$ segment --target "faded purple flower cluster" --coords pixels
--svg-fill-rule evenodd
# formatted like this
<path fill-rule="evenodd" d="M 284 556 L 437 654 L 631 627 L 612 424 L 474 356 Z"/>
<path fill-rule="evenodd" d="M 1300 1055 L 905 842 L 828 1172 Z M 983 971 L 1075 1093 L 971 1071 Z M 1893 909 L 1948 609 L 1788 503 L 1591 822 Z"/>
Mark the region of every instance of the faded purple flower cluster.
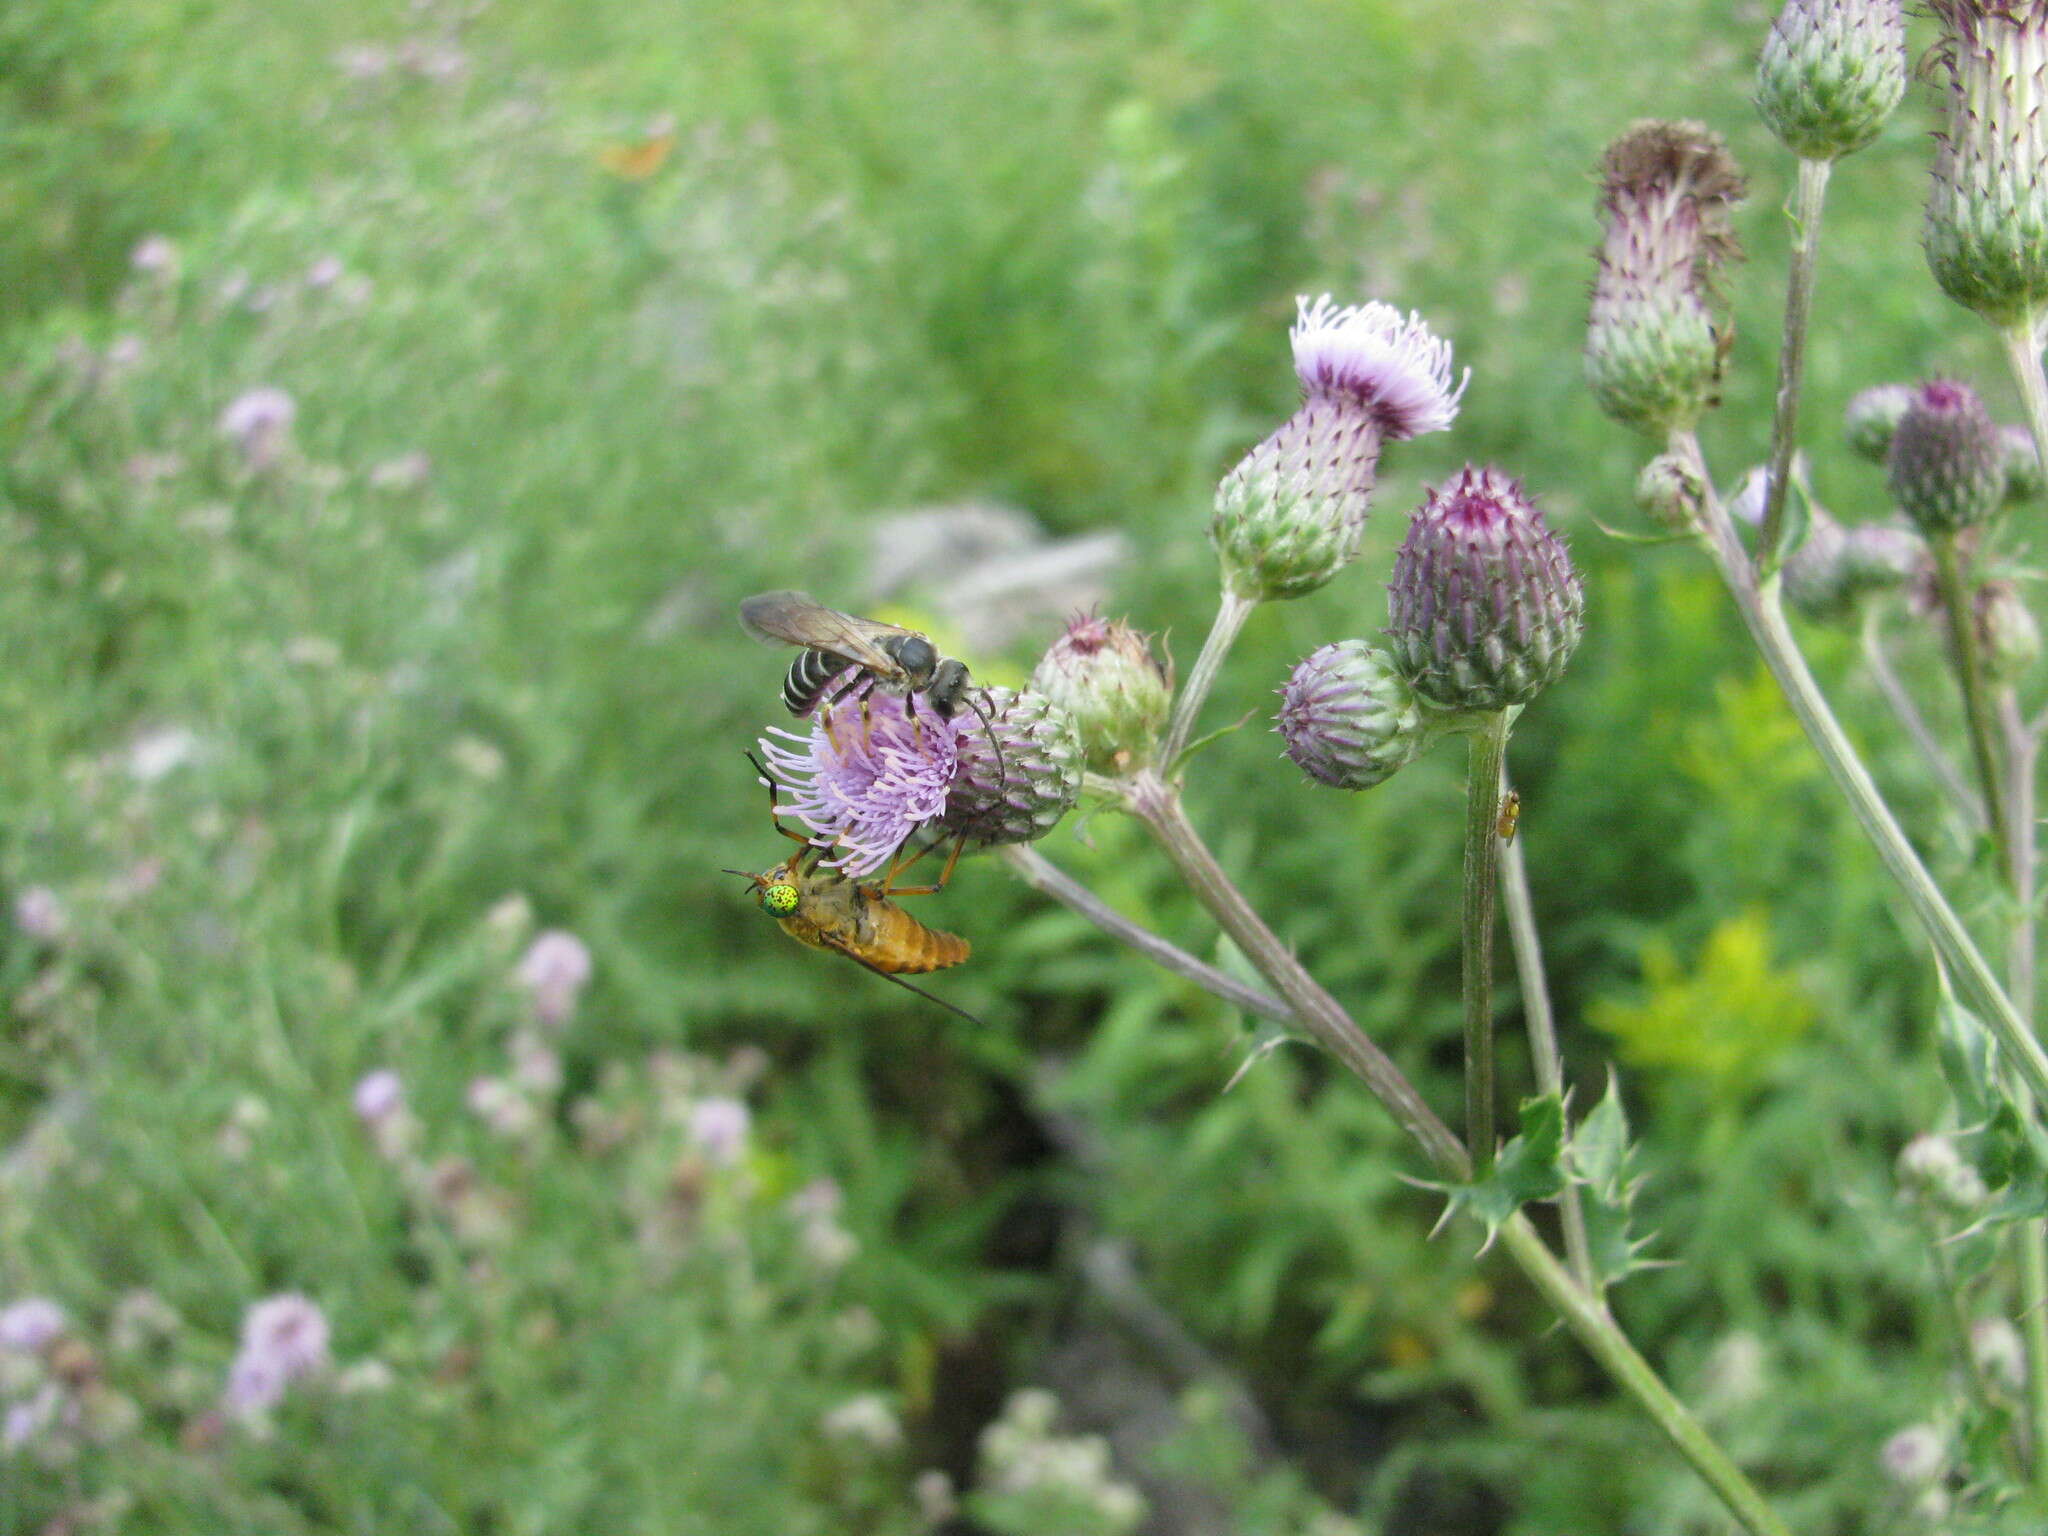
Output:
<path fill-rule="evenodd" d="M 242 1416 L 265 1412 L 280 1404 L 289 1387 L 326 1373 L 331 1366 L 329 1322 L 315 1303 L 299 1293 L 282 1293 L 254 1303 L 245 1314 L 239 1351 L 230 1368 L 223 1404 L 228 1410 Z"/>

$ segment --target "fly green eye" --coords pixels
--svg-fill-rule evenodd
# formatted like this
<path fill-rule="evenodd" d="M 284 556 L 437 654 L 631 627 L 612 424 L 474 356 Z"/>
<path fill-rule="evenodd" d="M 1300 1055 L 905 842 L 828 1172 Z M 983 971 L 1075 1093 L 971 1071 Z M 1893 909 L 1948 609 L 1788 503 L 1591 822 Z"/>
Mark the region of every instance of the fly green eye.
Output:
<path fill-rule="evenodd" d="M 762 894 L 762 905 L 769 913 L 779 916 L 787 915 L 795 911 L 799 904 L 800 894 L 796 886 L 787 883 L 768 886 Z"/>

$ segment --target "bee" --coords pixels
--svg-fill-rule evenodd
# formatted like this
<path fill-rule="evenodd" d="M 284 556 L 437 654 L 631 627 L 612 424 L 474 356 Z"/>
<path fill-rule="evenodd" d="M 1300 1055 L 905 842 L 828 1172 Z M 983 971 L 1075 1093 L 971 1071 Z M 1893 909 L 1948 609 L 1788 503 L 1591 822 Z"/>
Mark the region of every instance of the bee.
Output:
<path fill-rule="evenodd" d="M 857 675 L 834 695 L 831 702 L 878 688 L 911 700 L 921 693 L 939 716 L 949 719 L 963 702 L 978 709 L 968 692 L 971 682 L 968 667 L 958 660 L 942 657 L 928 636 L 900 627 L 828 609 L 801 592 L 777 591 L 750 596 L 740 606 L 741 624 L 756 639 L 804 647 L 787 672 L 782 689 L 784 704 L 794 716 L 808 715 L 849 666 Z"/>
<path fill-rule="evenodd" d="M 1501 799 L 1496 824 L 1496 833 L 1504 843 L 1512 841 L 1518 827 L 1521 811 L 1521 798 L 1518 791 L 1509 788 Z"/>
<path fill-rule="evenodd" d="M 935 884 L 909 887 L 894 886 L 894 878 L 932 846 L 928 844 L 894 867 L 881 884 L 862 882 L 820 865 L 829 849 L 784 826 L 775 807 L 775 784 L 757 760 L 754 765 L 769 789 L 771 818 L 778 833 L 804 846 L 785 861 L 759 874 L 730 868 L 722 871 L 748 880 L 761 905 L 791 937 L 808 946 L 840 953 L 864 968 L 976 1024 L 983 1022 L 963 1009 L 903 979 L 906 974 L 924 974 L 960 965 L 971 955 L 971 944 L 963 937 L 927 926 L 897 904 L 891 896 L 927 894 L 943 888 L 958 859 L 960 843 Z"/>

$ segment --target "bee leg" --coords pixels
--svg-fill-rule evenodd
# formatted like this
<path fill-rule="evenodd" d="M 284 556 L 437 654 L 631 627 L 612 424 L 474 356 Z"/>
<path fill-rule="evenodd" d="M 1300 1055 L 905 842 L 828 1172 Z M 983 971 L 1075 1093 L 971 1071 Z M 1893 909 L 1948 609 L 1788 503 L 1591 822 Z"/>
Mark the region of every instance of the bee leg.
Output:
<path fill-rule="evenodd" d="M 922 722 L 917 713 L 915 702 L 917 695 L 914 688 L 904 695 L 905 714 L 912 724 L 914 745 L 920 750 L 922 749 Z"/>

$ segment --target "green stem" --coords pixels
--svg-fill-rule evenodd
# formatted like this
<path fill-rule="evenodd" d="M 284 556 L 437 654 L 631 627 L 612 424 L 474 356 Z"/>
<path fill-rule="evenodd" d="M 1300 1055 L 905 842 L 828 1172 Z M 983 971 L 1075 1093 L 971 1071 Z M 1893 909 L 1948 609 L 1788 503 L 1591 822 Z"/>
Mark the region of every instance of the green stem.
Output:
<path fill-rule="evenodd" d="M 1290 949 L 1269 929 L 1218 865 L 1183 811 L 1177 790 L 1154 772 L 1144 771 L 1125 782 L 1125 804 L 1146 825 L 1197 896 L 1245 954 L 1294 1009 L 1302 1027 L 1354 1071 L 1420 1144 L 1439 1173 L 1454 1179 L 1469 1177 L 1470 1163 L 1463 1147 L 1392 1063 L 1307 972 Z M 1652 1419 L 1751 1536 L 1791 1536 L 1755 1487 L 1636 1351 L 1602 1302 L 1573 1278 L 1523 1214 L 1516 1213 L 1500 1229 L 1501 1244 L 1584 1345 Z"/>
<path fill-rule="evenodd" d="M 1651 1418 L 1751 1536 L 1790 1536 L 1790 1528 L 1772 1511 L 1757 1488 L 1732 1461 L 1635 1348 L 1599 1301 L 1575 1282 L 1522 1213 L 1518 1213 L 1500 1228 L 1501 1244 L 1562 1316 L 1568 1328 Z"/>
<path fill-rule="evenodd" d="M 1510 721 L 1506 709 L 1484 716 L 1468 738 L 1468 777 L 1463 869 L 1461 972 L 1464 1018 L 1466 1138 L 1477 1176 L 1484 1177 L 1492 1167 L 1496 1148 L 1492 987 L 1495 895 L 1498 881 L 1500 792 Z"/>
<path fill-rule="evenodd" d="M 1880 605 L 1873 603 L 1868 607 L 1861 635 L 1865 665 L 1885 702 L 1922 755 L 1937 783 L 1974 831 L 1981 833 L 1989 829 L 1982 801 L 1964 779 L 1927 723 L 1916 702 L 1893 667 L 1880 627 Z"/>
<path fill-rule="evenodd" d="M 1218 612 L 1196 662 L 1178 694 L 1157 758 L 1170 774 L 1189 740 L 1195 722 L 1224 660 L 1256 603 L 1225 588 L 1221 596 Z"/>
<path fill-rule="evenodd" d="M 1955 534 L 1942 532 L 1929 539 L 1935 558 L 1937 581 L 1945 613 L 1950 659 L 1963 701 L 1967 730 L 2001 877 L 2009 886 L 2013 871 L 2006 804 L 2002 791 L 1999 761 L 1975 635 L 1974 602 L 1963 572 Z"/>
<path fill-rule="evenodd" d="M 1694 468 L 1705 488 L 1701 523 L 1706 545 L 1752 637 L 1793 712 L 1930 941 L 1964 1001 L 1982 1016 L 2006 1058 L 2041 1106 L 2048 1107 L 2048 1058 L 1905 836 L 1807 668 L 1785 618 L 1775 575 L 1760 584 L 1707 474 L 1696 438 L 1690 432 L 1674 433 L 1671 446 Z"/>
<path fill-rule="evenodd" d="M 1540 1092 L 1562 1098 L 1564 1091 L 1563 1067 L 1526 868 L 1523 840 L 1511 837 L 1501 848 L 1501 890 L 1520 988 L 1535 1078 Z M 1592 1259 L 1582 1199 L 1577 1183 L 1567 1182 L 1558 1202 L 1567 1259 L 1580 1284 L 1598 1300 L 1605 1292 Z M 1504 796 L 1510 789 L 1504 771 L 1501 787 Z"/>
<path fill-rule="evenodd" d="M 2042 358 L 2036 335 L 2036 322 L 2032 317 L 2001 332 L 2010 370 L 2021 393 L 2036 450 L 2037 460 L 2048 474 L 2048 377 L 2044 377 Z"/>
<path fill-rule="evenodd" d="M 1796 427 L 1807 331 L 1816 273 L 1821 219 L 1831 161 L 1801 159 L 1790 216 L 1795 233 L 1791 255 L 1765 508 L 1756 549 L 1760 566 L 1768 573 L 1778 562 L 1790 466 L 1796 443 Z"/>

